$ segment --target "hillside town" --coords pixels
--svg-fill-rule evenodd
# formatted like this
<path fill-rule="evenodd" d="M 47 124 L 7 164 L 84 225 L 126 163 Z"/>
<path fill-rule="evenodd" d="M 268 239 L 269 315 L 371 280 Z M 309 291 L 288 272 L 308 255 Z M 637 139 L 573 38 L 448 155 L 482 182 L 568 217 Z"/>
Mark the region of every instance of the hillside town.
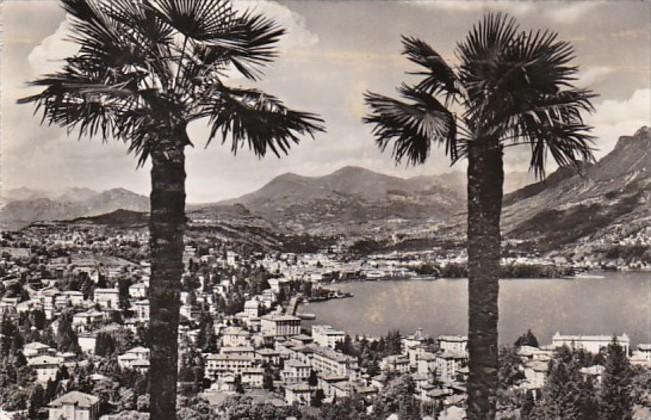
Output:
<path fill-rule="evenodd" d="M 270 253 L 230 250 L 225 244 L 207 239 L 189 242 L 184 251 L 185 270 L 182 281 L 179 374 L 179 390 L 183 396 L 198 398 L 210 407 L 221 407 L 235 395 L 278 408 L 312 409 L 354 398 L 362 399 L 371 413 L 375 402 L 398 379 L 410 381 L 409 395 L 443 419 L 453 419 L 464 407 L 468 372 L 467 337 L 454 335 L 430 336 L 421 329 L 404 335 L 391 330 L 386 337 L 352 337 L 345 331 L 319 322 L 312 314 L 300 312 L 302 302 L 351 297 L 338 291 L 332 282 L 356 279 L 377 280 L 393 278 L 407 279 L 446 273 L 465 264 L 463 255 L 397 253 L 372 255 L 355 259 L 341 257 L 347 252 L 336 246 L 314 253 Z M 55 229 L 45 224 L 27 230 L 3 233 L 0 264 L 1 286 L 1 342 L 2 419 L 38 418 L 95 420 L 128 411 L 143 412 L 148 410 L 147 379 L 149 364 L 148 332 L 150 263 L 137 259 L 147 243 L 147 235 L 138 230 L 108 234 L 105 229 Z M 648 373 L 651 368 L 651 343 L 631 346 L 629 337 L 555 334 L 548 345 L 539 345 L 535 338 L 528 337 L 513 349 L 518 378 L 508 391 L 538 398 L 545 385 L 550 362 L 561 347 L 597 355 L 614 342 L 622 348 L 631 365 Z M 603 357 L 580 369 L 581 374 L 599 384 L 605 368 Z M 504 263 L 556 267 L 562 262 L 540 258 L 508 257 Z"/>

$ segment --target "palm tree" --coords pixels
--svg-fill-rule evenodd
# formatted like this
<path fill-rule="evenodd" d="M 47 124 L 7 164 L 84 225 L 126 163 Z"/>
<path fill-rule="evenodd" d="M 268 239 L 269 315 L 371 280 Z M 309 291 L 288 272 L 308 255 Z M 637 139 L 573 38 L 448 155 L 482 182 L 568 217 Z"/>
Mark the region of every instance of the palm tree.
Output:
<path fill-rule="evenodd" d="M 527 145 L 531 148 L 530 168 L 539 177 L 544 177 L 546 160 L 549 153 L 559 165 L 578 165 L 581 161 L 593 160 L 590 129 L 583 121 L 581 112 L 592 112 L 591 99 L 595 96 L 592 92 L 575 86 L 577 67 L 569 64 L 574 58 L 573 46 L 557 39 L 557 34 L 549 31 L 521 31 L 513 18 L 500 14 L 487 14 L 456 47 L 455 54 L 458 64 L 451 66 L 424 41 L 411 37 L 403 37 L 404 55 L 421 68 L 413 74 L 420 78 L 416 84 L 402 84 L 398 90 L 404 101 L 369 92 L 364 95 L 371 112 L 363 120 L 372 125 L 378 147 L 384 151 L 391 143 L 393 156 L 398 163 L 404 159 L 411 164 L 423 164 L 427 159 L 434 143 L 442 143 L 453 162 L 467 158 L 467 233 L 469 292 L 469 343 L 468 420 L 495 418 L 498 357 L 498 282 L 500 262 L 500 221 L 503 192 L 503 153 L 508 146 Z"/>
<path fill-rule="evenodd" d="M 185 146 L 193 146 L 186 127 L 192 120 L 205 119 L 210 128 L 207 143 L 219 136 L 224 144 L 229 139 L 233 154 L 246 145 L 260 158 L 270 151 L 278 156 L 287 153 L 292 145 L 299 142 L 299 135 L 323 131 L 322 120 L 314 114 L 290 110 L 277 98 L 252 89 L 228 87 L 223 83 L 227 71 L 236 70 L 248 79 L 257 80 L 264 66 L 276 56 L 275 44 L 285 31 L 273 21 L 251 11 L 239 12 L 232 7 L 230 0 L 62 0 L 62 4 L 72 21 L 71 39 L 80 45 L 79 52 L 65 60 L 60 71 L 31 82 L 41 93 L 21 99 L 18 103 L 33 103 L 49 124 L 78 130 L 80 135 L 99 136 L 104 141 L 115 139 L 126 142 L 129 152 L 137 155 L 139 167 L 151 158 L 150 232 L 151 286 L 149 290 L 151 329 L 151 419 L 175 419 L 177 358 L 177 336 L 179 316 L 179 283 L 183 268 L 182 260 L 185 219 Z"/>

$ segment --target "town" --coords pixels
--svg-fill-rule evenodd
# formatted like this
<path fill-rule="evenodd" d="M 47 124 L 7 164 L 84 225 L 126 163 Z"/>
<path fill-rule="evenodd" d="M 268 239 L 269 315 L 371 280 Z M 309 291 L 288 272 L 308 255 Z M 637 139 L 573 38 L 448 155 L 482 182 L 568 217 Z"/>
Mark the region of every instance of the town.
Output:
<path fill-rule="evenodd" d="M 198 399 L 214 410 L 225 409 L 233 397 L 249 398 L 252 404 L 270 405 L 277 409 L 314 410 L 352 398 L 360 398 L 371 411 L 376 400 L 397 380 L 408 380 L 410 396 L 441 418 L 457 418 L 465 402 L 468 371 L 467 337 L 455 335 L 430 336 L 421 329 L 405 335 L 390 330 L 386 337 L 351 337 L 347 332 L 319 322 L 314 315 L 301 312 L 301 303 L 351 297 L 338 291 L 334 282 L 357 279 L 415 278 L 442 273 L 449 275 L 464 263 L 464 256 L 405 252 L 344 259 L 348 252 L 337 246 L 313 253 L 260 252 L 202 237 L 188 239 L 184 254 L 185 271 L 182 281 L 179 340 L 179 392 L 183 397 Z M 96 420 L 106 415 L 148 411 L 147 376 L 149 365 L 148 334 L 149 306 L 147 295 L 151 268 L 145 258 L 148 236 L 142 230 L 62 229 L 39 223 L 25 230 L 3 233 L 0 264 L 1 298 L 2 419 L 41 418 L 72 420 L 80 418 Z M 597 355 L 614 342 L 622 348 L 630 364 L 648 375 L 651 368 L 651 344 L 639 344 L 632 349 L 629 336 L 587 336 L 553 335 L 550 344 L 541 346 L 530 331 L 511 351 L 518 375 L 508 392 L 537 399 L 545 385 L 550 362 L 561 347 Z M 598 385 L 604 372 L 603 357 L 580 368 L 580 373 Z M 536 258 L 514 257 L 504 262 L 557 268 L 559 262 Z"/>

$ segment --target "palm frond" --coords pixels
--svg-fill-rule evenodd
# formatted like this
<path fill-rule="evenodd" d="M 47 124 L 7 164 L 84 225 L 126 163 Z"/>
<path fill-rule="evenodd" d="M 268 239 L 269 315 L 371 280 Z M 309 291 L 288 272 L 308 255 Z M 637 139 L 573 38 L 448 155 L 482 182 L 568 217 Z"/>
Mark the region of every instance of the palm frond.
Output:
<path fill-rule="evenodd" d="M 106 0 L 102 3 L 101 10 L 114 24 L 120 28 L 120 32 L 125 41 L 132 47 L 137 46 L 140 55 L 146 59 L 146 63 L 138 63 L 151 74 L 155 75 L 157 80 L 162 86 L 167 87 L 171 81 L 172 76 L 167 61 L 172 58 L 172 50 L 174 43 L 174 29 L 163 20 L 158 18 L 156 10 L 143 0 Z"/>
<path fill-rule="evenodd" d="M 572 83 L 576 78 L 577 67 L 567 65 L 573 58 L 573 50 L 568 43 L 556 41 L 557 34 L 548 31 L 522 32 L 511 45 L 507 46 L 496 61 L 496 67 L 501 76 L 492 87 L 492 92 L 486 97 L 486 108 L 490 110 L 490 121 L 487 125 L 498 125 L 504 123 L 504 117 L 521 112 L 528 112 L 532 109 L 542 106 L 556 105 L 568 109 L 575 103 L 578 110 L 592 111 L 590 100 L 595 96 L 592 92 L 575 88 Z"/>
<path fill-rule="evenodd" d="M 460 93 L 457 84 L 457 77 L 454 71 L 445 61 L 442 56 L 432 49 L 428 44 L 421 40 L 413 37 L 402 36 L 402 42 L 404 47 L 403 54 L 411 61 L 425 68 L 428 71 L 410 72 L 412 74 L 423 76 L 423 78 L 416 87 L 420 90 L 424 91 L 430 94 L 444 93 L 446 97 L 446 102 L 453 98 Z"/>
<path fill-rule="evenodd" d="M 156 10 L 161 19 L 182 34 L 194 40 L 216 42 L 220 40 L 228 40 L 229 30 L 234 20 L 235 14 L 230 0 L 144 0 L 146 4 Z"/>
<path fill-rule="evenodd" d="M 102 0 L 62 0 L 64 8 L 72 18 L 72 25 L 73 31 L 69 39 L 81 45 L 77 56 L 85 58 L 88 62 L 107 69 L 119 69 L 122 65 L 137 64 L 145 64 L 146 60 L 142 51 L 133 48 L 129 41 L 130 29 L 123 22 L 115 21 L 104 12 L 106 8 Z"/>
<path fill-rule="evenodd" d="M 514 139 L 513 144 L 529 144 L 531 148 L 530 170 L 540 179 L 544 179 L 548 153 L 559 166 L 573 165 L 579 167 L 582 162 L 594 162 L 593 148 L 594 138 L 590 133 L 593 128 L 579 121 L 563 122 L 559 120 L 547 120 L 532 113 L 521 117 L 517 124 L 512 125 L 509 131 Z"/>
<path fill-rule="evenodd" d="M 363 118 L 363 122 L 374 125 L 373 130 L 378 147 L 383 151 L 392 143 L 392 155 L 398 164 L 406 157 L 408 164 L 421 164 L 425 162 L 430 153 L 432 142 L 445 143 L 446 153 L 455 159 L 457 154 L 456 135 L 457 129 L 455 117 L 437 99 L 425 92 L 413 87 L 404 85 L 399 89 L 400 95 L 411 102 L 405 102 L 370 92 L 365 93 L 365 102 L 371 109 L 371 113 Z"/>
<path fill-rule="evenodd" d="M 248 11 L 236 19 L 231 29 L 232 35 L 232 42 L 228 44 L 199 43 L 195 45 L 195 54 L 199 62 L 205 65 L 214 65 L 219 69 L 226 68 L 230 63 L 244 76 L 252 80 L 257 80 L 261 76 L 263 67 L 278 55 L 274 46 L 285 31 L 272 20 Z"/>
<path fill-rule="evenodd" d="M 241 89 L 230 89 L 223 86 L 215 88 L 213 97 L 204 101 L 203 108 L 204 116 L 208 116 L 211 129 L 207 145 L 220 133 L 222 138 L 222 145 L 231 137 L 231 149 L 234 154 L 246 144 L 258 157 L 264 157 L 269 150 L 279 158 L 282 154 L 287 154 L 292 145 L 300 142 L 299 135 L 309 135 L 313 137 L 316 132 L 324 132 L 323 120 L 314 114 L 292 110 L 286 107 L 281 101 L 274 97 L 255 90 Z"/>
<path fill-rule="evenodd" d="M 512 43 L 517 36 L 519 28 L 514 19 L 504 14 L 498 14 L 488 13 L 479 24 L 475 24 L 464 40 L 457 44 L 456 54 L 460 62 L 458 77 L 465 89 L 469 103 L 474 107 L 471 111 L 480 114 L 482 106 L 485 102 L 485 95 L 491 92 L 493 87 L 502 74 L 497 65 L 500 56 L 505 48 Z"/>

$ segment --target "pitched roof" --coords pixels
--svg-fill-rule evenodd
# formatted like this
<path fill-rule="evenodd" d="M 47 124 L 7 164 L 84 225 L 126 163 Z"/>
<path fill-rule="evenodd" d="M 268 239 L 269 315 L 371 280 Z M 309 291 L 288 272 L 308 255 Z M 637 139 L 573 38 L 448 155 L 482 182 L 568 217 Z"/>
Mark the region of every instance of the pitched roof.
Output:
<path fill-rule="evenodd" d="M 60 407 L 63 405 L 73 404 L 83 408 L 89 408 L 98 403 L 99 399 L 93 395 L 87 394 L 77 391 L 73 391 L 66 394 L 61 397 L 56 399 L 50 403 L 50 407 Z"/>

